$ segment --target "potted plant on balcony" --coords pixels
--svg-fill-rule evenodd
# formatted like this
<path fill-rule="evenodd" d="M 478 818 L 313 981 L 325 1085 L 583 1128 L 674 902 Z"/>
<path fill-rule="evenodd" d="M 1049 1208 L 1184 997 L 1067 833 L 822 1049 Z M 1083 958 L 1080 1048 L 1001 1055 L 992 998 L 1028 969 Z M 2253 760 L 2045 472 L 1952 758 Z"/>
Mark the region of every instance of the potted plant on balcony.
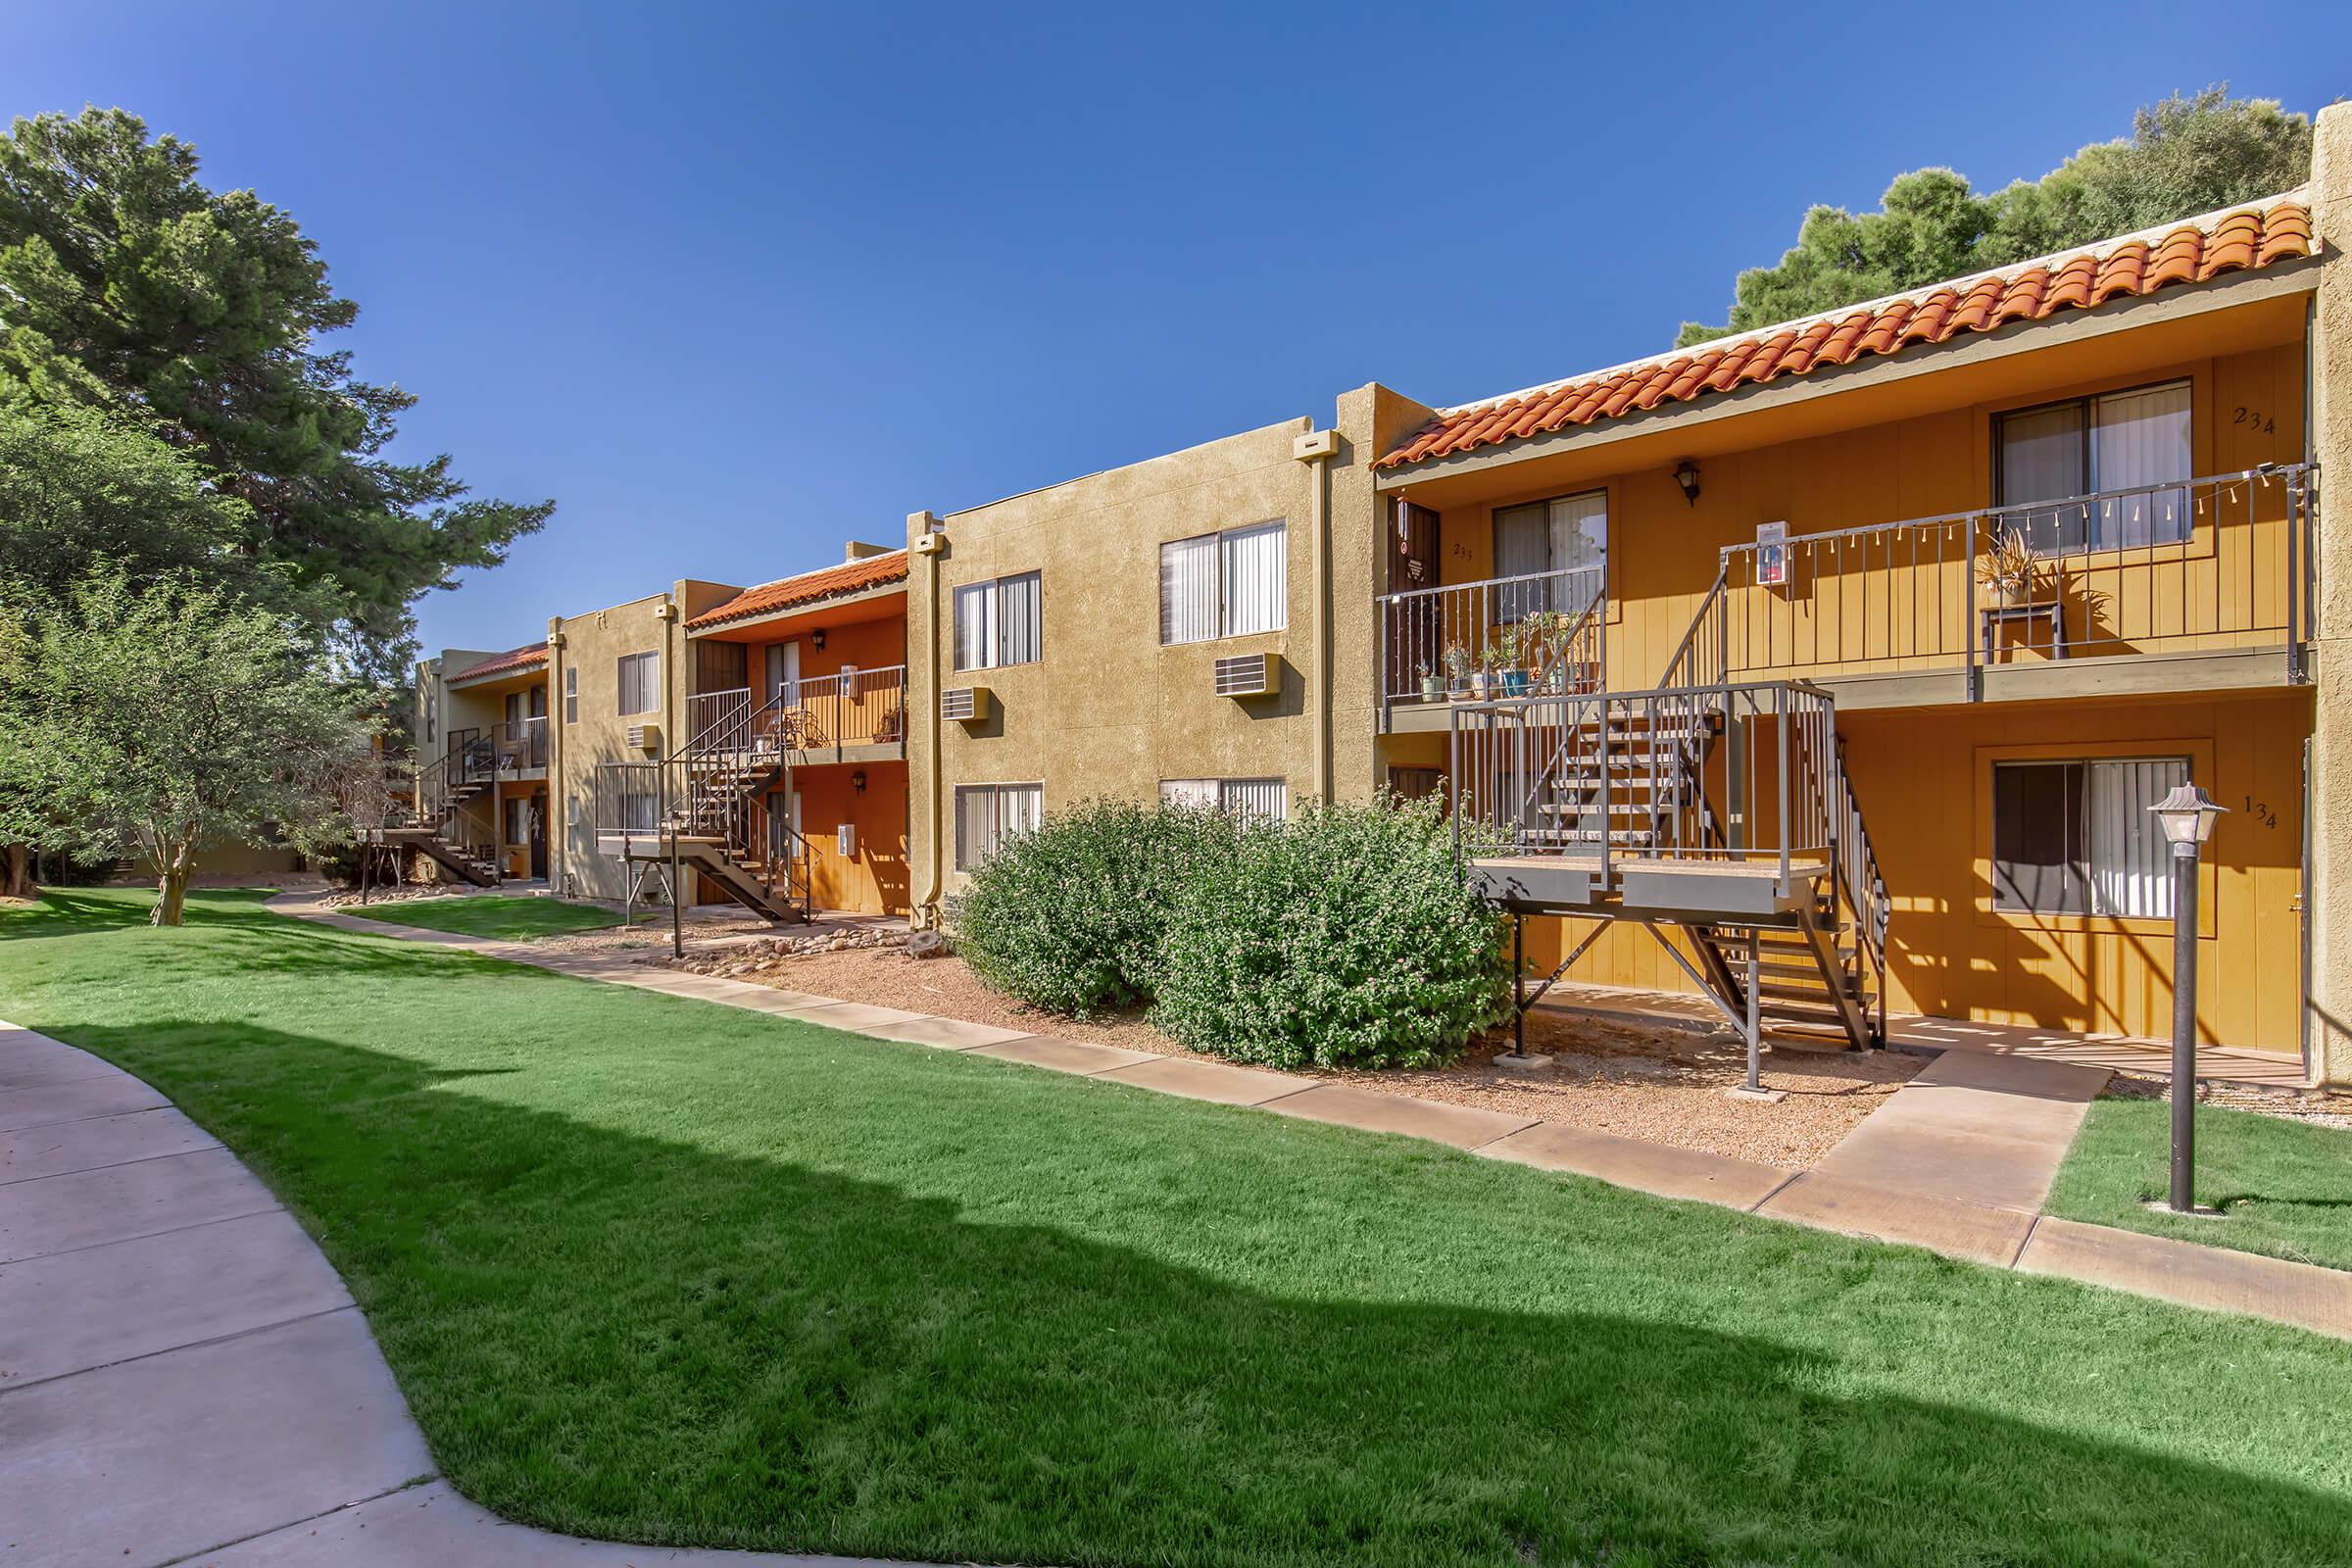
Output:
<path fill-rule="evenodd" d="M 1977 562 L 1977 581 L 1990 594 L 1994 603 L 2004 609 L 2027 605 L 2035 597 L 2039 565 L 2022 528 L 2003 526 L 1994 537 L 1991 549 Z"/>
<path fill-rule="evenodd" d="M 1448 644 L 1445 651 L 1444 660 L 1448 678 L 1449 691 L 1457 702 L 1470 690 L 1476 666 L 1472 656 L 1465 645 L 1457 641 Z"/>
<path fill-rule="evenodd" d="M 1426 704 L 1444 701 L 1446 694 L 1446 680 L 1425 662 L 1417 666 L 1421 702 Z"/>
<path fill-rule="evenodd" d="M 1529 686 L 1529 672 L 1526 665 L 1534 631 L 1530 615 L 1504 627 L 1495 639 L 1494 654 L 1498 669 L 1501 694 L 1508 698 L 1525 697 Z"/>
<path fill-rule="evenodd" d="M 1470 678 L 1472 700 L 1482 702 L 1489 700 L 1494 691 L 1494 652 L 1491 646 L 1474 657 L 1474 662 Z"/>
<path fill-rule="evenodd" d="M 1525 632 L 1525 661 L 1530 672 L 1532 689 L 1547 694 L 1564 690 L 1565 652 L 1570 632 L 1569 618 L 1561 612 L 1545 610 L 1533 612 L 1522 621 Z"/>

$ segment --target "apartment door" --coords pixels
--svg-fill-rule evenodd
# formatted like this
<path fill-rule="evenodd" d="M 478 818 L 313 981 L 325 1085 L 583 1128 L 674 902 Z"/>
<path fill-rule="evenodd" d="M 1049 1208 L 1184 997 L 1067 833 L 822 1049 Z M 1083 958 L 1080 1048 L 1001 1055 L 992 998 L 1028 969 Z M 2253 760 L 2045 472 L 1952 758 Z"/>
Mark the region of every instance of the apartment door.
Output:
<path fill-rule="evenodd" d="M 1421 670 L 1443 674 L 1446 629 L 1442 623 L 1442 596 L 1430 595 L 1401 601 L 1386 610 L 1384 628 L 1384 697 L 1398 697 L 1417 691 Z M 1439 514 L 1433 511 L 1398 499 L 1394 507 L 1389 566 L 1389 593 L 1408 594 L 1438 585 Z"/>
<path fill-rule="evenodd" d="M 544 880 L 549 876 L 549 857 L 546 818 L 547 797 L 543 792 L 530 797 L 526 809 L 526 819 L 529 872 L 531 877 Z"/>

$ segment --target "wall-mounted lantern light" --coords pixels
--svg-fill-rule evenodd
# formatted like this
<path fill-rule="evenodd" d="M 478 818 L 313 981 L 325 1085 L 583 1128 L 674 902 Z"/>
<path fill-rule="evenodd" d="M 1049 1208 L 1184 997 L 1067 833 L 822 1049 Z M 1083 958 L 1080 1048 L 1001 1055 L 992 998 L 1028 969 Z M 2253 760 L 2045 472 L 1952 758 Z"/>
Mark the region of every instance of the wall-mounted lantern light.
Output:
<path fill-rule="evenodd" d="M 813 648 L 819 651 L 824 649 L 826 642 L 826 633 L 821 627 L 812 631 L 810 635 Z"/>
<path fill-rule="evenodd" d="M 850 777 L 855 793 L 863 793 L 866 787 L 866 776 L 862 770 L 855 770 Z"/>
<path fill-rule="evenodd" d="M 1690 459 L 1684 459 L 1675 469 L 1673 477 L 1685 495 L 1688 503 L 1693 507 L 1700 494 L 1700 471 L 1696 463 Z"/>

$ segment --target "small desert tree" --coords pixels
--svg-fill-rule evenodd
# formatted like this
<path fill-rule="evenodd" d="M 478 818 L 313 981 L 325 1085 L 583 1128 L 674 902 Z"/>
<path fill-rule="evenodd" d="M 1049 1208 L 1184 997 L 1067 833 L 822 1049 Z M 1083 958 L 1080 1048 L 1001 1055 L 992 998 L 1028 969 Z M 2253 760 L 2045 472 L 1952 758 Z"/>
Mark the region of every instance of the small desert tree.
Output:
<path fill-rule="evenodd" d="M 23 587 L 0 591 L 0 836 L 94 856 L 143 849 L 160 872 L 154 924 L 177 925 L 202 843 L 284 841 L 308 851 L 338 841 L 349 831 L 337 796 L 370 750 L 361 695 L 334 677 L 314 637 L 287 616 L 241 602 L 185 574 L 138 584 L 118 568 L 101 568 L 54 599 Z"/>

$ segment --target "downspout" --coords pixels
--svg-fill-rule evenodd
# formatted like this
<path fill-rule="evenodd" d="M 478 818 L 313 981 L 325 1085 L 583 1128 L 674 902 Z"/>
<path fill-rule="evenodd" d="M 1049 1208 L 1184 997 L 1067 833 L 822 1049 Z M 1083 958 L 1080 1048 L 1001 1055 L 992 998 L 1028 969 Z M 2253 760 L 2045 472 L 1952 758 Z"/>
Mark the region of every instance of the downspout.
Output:
<path fill-rule="evenodd" d="M 941 899 L 944 888 L 944 849 L 942 833 L 943 765 L 940 743 L 939 642 L 939 559 L 946 538 L 935 515 L 924 510 L 908 515 L 910 565 L 919 572 L 923 612 L 923 642 L 924 700 L 921 712 L 922 732 L 915 740 L 926 784 L 928 821 L 923 888 L 910 904 L 909 924 L 914 929 L 938 928 L 942 923 Z"/>
<path fill-rule="evenodd" d="M 551 851 L 549 872 L 551 890 L 560 896 L 566 890 L 572 821 L 570 811 L 571 795 L 564 752 L 562 696 L 566 648 L 561 616 L 550 618 L 548 637 L 548 764 L 549 796 L 547 835 Z"/>
<path fill-rule="evenodd" d="M 1313 714 L 1312 798 L 1323 805 L 1331 802 L 1332 716 L 1330 657 L 1331 604 L 1329 463 L 1338 450 L 1337 430 L 1327 429 L 1300 434 L 1294 442 L 1294 458 L 1310 465 L 1308 536 L 1313 586 L 1305 697 Z"/>

